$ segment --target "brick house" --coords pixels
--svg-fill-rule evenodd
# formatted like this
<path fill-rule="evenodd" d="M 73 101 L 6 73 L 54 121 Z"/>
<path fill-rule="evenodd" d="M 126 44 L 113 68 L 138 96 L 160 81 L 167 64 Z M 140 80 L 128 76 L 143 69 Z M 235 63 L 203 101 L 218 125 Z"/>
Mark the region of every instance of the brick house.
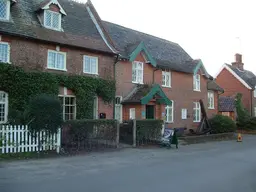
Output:
<path fill-rule="evenodd" d="M 224 89 L 224 93 L 223 96 L 227 96 L 233 98 L 235 97 L 237 93 L 241 93 L 242 95 L 242 102 L 244 106 L 252 116 L 256 116 L 256 91 L 255 87 L 256 83 L 256 77 L 253 72 L 244 69 L 244 65 L 242 61 L 242 55 L 237 53 L 236 55 L 235 53 L 235 60 L 231 65 L 229 64 L 224 64 L 219 71 L 216 76 L 216 82 Z"/>
<path fill-rule="evenodd" d="M 106 104 L 99 98 L 95 99 L 94 112 L 94 117 L 97 118 L 99 113 L 106 113 L 107 118 L 115 118 L 121 121 L 133 118 L 140 119 L 165 119 L 170 127 L 186 127 L 190 128 L 197 127 L 201 119 L 200 98 L 204 101 L 206 108 L 209 117 L 218 112 L 218 95 L 223 91 L 207 72 L 201 60 L 193 60 L 178 44 L 108 22 L 102 21 L 90 0 L 85 5 L 69 0 L 24 0 L 20 1 L 4 0 L 0 3 L 0 60 L 22 67 L 26 70 L 38 70 L 53 73 L 84 75 L 103 78 L 114 77 L 116 81 L 116 92 L 115 107 Z M 74 119 L 76 111 L 75 96 L 73 91 L 61 86 L 59 94 L 62 99 L 68 97 L 70 101 L 68 119 Z M 1 91 L 1 105 L 0 121 L 6 121 L 8 111 L 8 93 Z M 65 114 L 65 106 L 62 113 Z"/>
<path fill-rule="evenodd" d="M 36 70 L 54 73 L 84 75 L 91 76 L 97 78 L 104 78 L 113 77 L 113 72 L 116 53 L 105 43 L 91 18 L 89 11 L 87 11 L 86 5 L 71 1 L 63 0 L 23 0 L 19 1 L 13 0 L 0 0 L 0 61 L 6 63 L 19 66 L 27 70 Z M 63 103 L 63 118 L 66 120 L 76 118 L 76 96 L 69 90 L 64 87 L 60 87 L 59 95 Z M 113 118 L 113 113 L 112 106 L 104 103 L 101 98 L 95 97 L 94 113 L 94 117 L 97 118 L 99 113 L 105 113 L 107 118 Z M 8 95 L 12 94 L 0 89 L 0 123 L 6 123 L 8 114 Z"/>
<path fill-rule="evenodd" d="M 110 45 L 119 52 L 119 58 L 115 66 L 116 91 L 115 112 L 115 118 L 121 121 L 135 118 L 138 119 L 165 119 L 169 127 L 183 127 L 196 128 L 201 120 L 201 111 L 199 101 L 201 98 L 205 105 L 209 117 L 218 113 L 218 95 L 223 91 L 216 83 L 211 76 L 207 73 L 201 60 L 194 60 L 185 52 L 181 46 L 175 43 L 118 25 L 101 20 L 96 10 L 90 1 L 86 4 L 89 6 L 95 19 L 97 25 L 103 32 L 102 34 L 103 38 L 108 39 Z"/>

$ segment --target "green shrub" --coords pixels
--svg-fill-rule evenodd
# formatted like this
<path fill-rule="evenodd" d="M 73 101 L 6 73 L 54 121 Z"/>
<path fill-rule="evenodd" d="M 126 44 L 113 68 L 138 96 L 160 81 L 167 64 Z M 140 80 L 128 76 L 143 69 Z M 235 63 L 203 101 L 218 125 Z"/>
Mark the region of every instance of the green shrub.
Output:
<path fill-rule="evenodd" d="M 209 120 L 210 125 L 211 123 L 212 129 L 212 133 L 214 134 L 221 133 L 234 132 L 236 129 L 236 125 L 234 121 L 230 118 L 226 116 L 220 115 L 215 115 L 214 117 Z"/>
<path fill-rule="evenodd" d="M 243 126 L 238 127 L 246 130 L 256 130 L 256 117 L 252 117 L 248 120 L 246 120 L 248 121 L 244 123 Z"/>
<path fill-rule="evenodd" d="M 237 124 L 238 128 L 246 128 L 246 125 L 250 119 L 251 118 L 249 113 L 247 109 L 245 108 L 244 107 L 242 103 L 242 95 L 243 94 L 239 93 L 236 95 L 235 104 L 237 115 Z"/>
<path fill-rule="evenodd" d="M 62 114 L 61 116 L 62 111 L 60 102 L 58 98 L 50 95 L 39 95 L 31 99 L 27 108 L 26 115 L 28 123 L 28 128 L 33 132 L 39 132 L 42 130 L 44 130 L 50 133 L 56 133 L 62 124 Z"/>
<path fill-rule="evenodd" d="M 146 140 L 155 140 L 160 138 L 161 136 L 161 132 L 163 124 L 163 121 L 161 120 L 153 120 L 146 119 L 148 120 L 136 120 L 136 127 L 137 141 Z"/>
<path fill-rule="evenodd" d="M 80 142 L 90 138 L 98 138 L 108 140 L 115 140 L 117 135 L 117 131 L 116 127 L 117 121 L 115 120 L 100 119 L 96 120 L 85 119 L 83 120 L 74 120 L 65 122 L 64 127 L 68 128 L 67 132 L 68 136 L 67 136 L 69 141 L 66 142 L 73 141 Z"/>

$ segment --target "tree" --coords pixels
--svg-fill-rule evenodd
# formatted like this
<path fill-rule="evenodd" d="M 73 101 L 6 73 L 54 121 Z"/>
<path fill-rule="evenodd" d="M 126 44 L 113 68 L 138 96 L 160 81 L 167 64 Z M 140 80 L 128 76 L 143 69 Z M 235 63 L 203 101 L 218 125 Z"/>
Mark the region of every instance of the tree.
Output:
<path fill-rule="evenodd" d="M 61 105 L 59 99 L 51 95 L 50 95 L 42 94 L 44 95 L 39 95 L 31 99 L 27 107 L 26 112 L 26 116 L 29 120 L 28 127 L 30 131 L 34 136 L 42 131 L 46 131 L 49 134 L 57 133 L 59 129 L 63 122 L 61 112 L 62 112 Z M 41 148 L 41 144 L 40 135 L 39 135 L 38 139 L 39 149 Z"/>
<path fill-rule="evenodd" d="M 235 98 L 235 104 L 237 115 L 237 126 L 240 128 L 244 128 L 244 127 L 250 119 L 250 117 L 249 113 L 244 107 L 242 103 L 242 94 L 240 93 L 238 93 Z"/>

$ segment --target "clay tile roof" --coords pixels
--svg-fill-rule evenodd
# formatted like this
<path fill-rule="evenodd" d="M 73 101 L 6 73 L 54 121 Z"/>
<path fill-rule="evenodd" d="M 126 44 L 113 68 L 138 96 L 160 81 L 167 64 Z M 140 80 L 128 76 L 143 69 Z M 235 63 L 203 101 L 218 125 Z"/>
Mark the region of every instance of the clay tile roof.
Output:
<path fill-rule="evenodd" d="M 153 86 L 147 85 L 136 85 L 129 95 L 125 98 L 124 99 L 122 103 L 124 104 L 127 103 L 139 103 L 141 102 L 141 98 L 142 98 L 148 94 L 152 87 Z"/>
<path fill-rule="evenodd" d="M 222 97 L 219 97 L 219 111 L 222 112 L 231 112 L 235 111 L 235 99 L 231 97 L 224 96 L 220 96 Z"/>
<path fill-rule="evenodd" d="M 63 32 L 47 29 L 42 26 L 39 20 L 37 11 L 39 7 L 45 5 L 49 0 L 20 0 L 11 7 L 10 22 L 0 21 L 0 33 L 5 34 L 15 35 L 38 40 L 46 41 L 62 45 L 69 45 L 83 48 L 91 50 L 95 50 L 104 52 L 109 53 L 113 53 L 106 44 L 99 33 L 88 12 L 86 8 L 86 4 L 81 3 L 71 0 L 57 0 L 60 4 L 65 10 L 67 14 L 65 17 L 62 17 L 62 24 Z"/>
<path fill-rule="evenodd" d="M 208 80 L 207 83 L 207 89 L 210 90 L 224 92 L 224 89 L 219 86 L 215 81 L 216 80 Z"/>
<path fill-rule="evenodd" d="M 254 89 L 254 88 L 256 84 L 256 77 L 254 73 L 250 71 L 246 70 L 240 71 L 242 70 L 240 70 L 236 67 L 233 66 L 229 64 L 225 64 L 231 69 L 241 78 L 252 88 Z"/>
<path fill-rule="evenodd" d="M 131 51 L 135 45 L 143 41 L 147 49 L 157 63 L 158 67 L 169 68 L 169 69 L 188 73 L 193 73 L 194 68 L 198 64 L 197 60 L 193 60 L 183 48 L 179 44 L 144 33 L 128 28 L 112 23 L 103 20 L 104 27 L 109 34 L 113 41 L 115 46 L 122 56 L 127 57 L 129 56 Z"/>

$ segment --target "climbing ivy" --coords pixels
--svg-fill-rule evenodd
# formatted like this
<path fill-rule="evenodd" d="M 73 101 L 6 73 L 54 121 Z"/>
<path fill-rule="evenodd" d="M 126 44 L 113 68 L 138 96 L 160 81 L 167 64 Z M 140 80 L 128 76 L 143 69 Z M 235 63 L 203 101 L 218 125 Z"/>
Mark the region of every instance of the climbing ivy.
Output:
<path fill-rule="evenodd" d="M 245 109 L 242 103 L 242 94 L 240 93 L 238 93 L 235 98 L 235 104 L 237 115 L 237 125 L 239 128 L 244 127 L 249 120 L 250 119 L 250 115 L 248 111 Z"/>
<path fill-rule="evenodd" d="M 113 99 L 115 95 L 115 82 L 112 78 L 106 79 L 75 75 L 67 75 L 51 73 L 43 72 L 29 72 L 25 71 L 21 68 L 13 65 L 8 64 L 0 63 L 0 90 L 7 92 L 9 96 L 9 114 L 20 112 L 22 112 L 25 110 L 29 100 L 37 95 L 43 94 L 58 95 L 59 89 L 60 86 L 64 86 L 73 91 L 76 97 L 77 113 L 77 119 L 82 119 L 86 118 L 89 119 L 93 117 L 93 99 L 96 95 L 102 98 L 104 102 L 110 103 Z"/>

